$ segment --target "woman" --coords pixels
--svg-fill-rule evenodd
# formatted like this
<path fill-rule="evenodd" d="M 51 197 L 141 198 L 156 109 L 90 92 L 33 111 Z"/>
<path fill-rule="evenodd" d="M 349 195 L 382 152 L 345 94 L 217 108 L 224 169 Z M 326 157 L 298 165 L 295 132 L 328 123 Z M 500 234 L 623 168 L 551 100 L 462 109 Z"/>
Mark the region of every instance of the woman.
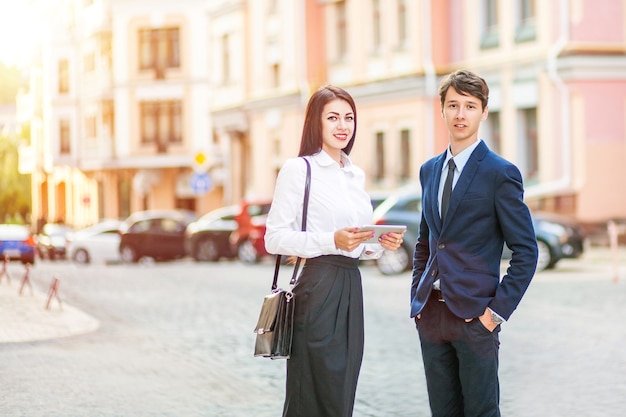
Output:
<path fill-rule="evenodd" d="M 362 361 L 364 340 L 363 321 L 363 302 L 359 260 L 379 257 L 383 249 L 396 250 L 402 243 L 402 233 L 391 233 L 381 236 L 378 243 L 363 243 L 372 236 L 372 232 L 359 232 L 358 227 L 372 222 L 372 207 L 368 194 L 364 191 L 365 175 L 361 169 L 352 164 L 348 156 L 354 144 L 356 129 L 356 107 L 353 99 L 344 89 L 326 85 L 313 94 L 307 106 L 299 154 L 309 160 L 311 167 L 311 186 L 306 231 L 301 231 L 301 223 L 306 167 L 306 163 L 300 157 L 287 160 L 278 175 L 272 206 L 268 216 L 265 243 L 268 253 L 298 256 L 307 259 L 294 290 L 296 297 L 294 333 L 291 357 L 287 362 L 286 395 L 283 412 L 283 417 L 306 416 L 348 417 L 352 415 L 358 377 Z"/>

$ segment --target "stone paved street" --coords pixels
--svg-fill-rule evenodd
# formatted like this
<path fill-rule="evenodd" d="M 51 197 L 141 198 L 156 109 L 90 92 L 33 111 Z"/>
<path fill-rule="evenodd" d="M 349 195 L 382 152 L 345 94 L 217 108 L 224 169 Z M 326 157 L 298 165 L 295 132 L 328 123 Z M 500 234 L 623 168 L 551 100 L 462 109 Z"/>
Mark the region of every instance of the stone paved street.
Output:
<path fill-rule="evenodd" d="M 273 266 L 269 261 L 253 267 L 235 262 L 205 264 L 182 261 L 148 266 L 130 265 L 77 267 L 65 262 L 39 262 L 31 272 L 35 289 L 41 296 L 55 273 L 60 277 L 59 293 L 66 307 L 76 309 L 99 323 L 86 333 L 62 338 L 0 344 L 0 416 L 187 416 L 262 417 L 279 416 L 282 406 L 285 362 L 253 357 L 254 328 L 263 295 L 269 290 Z M 626 414 L 626 325 L 626 251 L 620 251 L 619 283 L 614 282 L 607 250 L 590 250 L 582 260 L 562 261 L 554 271 L 538 273 L 519 309 L 503 327 L 501 338 L 502 415 L 518 417 L 551 416 L 620 417 Z M 394 277 L 383 277 L 371 266 L 363 266 L 366 318 L 366 346 L 354 417 L 420 417 L 429 415 L 417 335 L 408 314 L 409 273 Z M 6 307 L 22 300 L 0 293 L 7 300 L 1 310 L 4 320 L 29 325 L 21 313 L 6 312 Z M 19 276 L 21 265 L 11 264 L 12 276 Z M 54 308 L 44 313 L 59 314 Z"/>

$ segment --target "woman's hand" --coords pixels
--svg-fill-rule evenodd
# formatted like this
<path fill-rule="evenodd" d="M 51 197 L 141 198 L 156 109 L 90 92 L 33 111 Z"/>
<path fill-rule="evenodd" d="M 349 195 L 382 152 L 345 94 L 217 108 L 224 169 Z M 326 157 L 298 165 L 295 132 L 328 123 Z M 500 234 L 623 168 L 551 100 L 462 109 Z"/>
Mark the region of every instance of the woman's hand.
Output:
<path fill-rule="evenodd" d="M 406 230 L 401 233 L 395 232 L 391 232 L 381 236 L 379 239 L 379 243 L 382 245 L 384 249 L 389 250 L 395 251 L 402 245 L 404 233 L 406 232 Z"/>
<path fill-rule="evenodd" d="M 359 245 L 374 236 L 374 231 L 359 231 L 358 227 L 337 230 L 334 235 L 334 239 L 336 248 L 350 252 L 356 249 Z M 401 232 L 391 232 L 383 235 L 379 238 L 379 242 L 384 249 L 394 251 L 398 249 L 402 244 L 405 231 Z"/>
<path fill-rule="evenodd" d="M 374 235 L 374 231 L 357 231 L 360 229 L 357 227 L 351 227 L 338 230 L 334 233 L 334 239 L 335 245 L 337 249 L 344 250 L 350 252 L 356 249 L 359 245 L 363 243 Z"/>

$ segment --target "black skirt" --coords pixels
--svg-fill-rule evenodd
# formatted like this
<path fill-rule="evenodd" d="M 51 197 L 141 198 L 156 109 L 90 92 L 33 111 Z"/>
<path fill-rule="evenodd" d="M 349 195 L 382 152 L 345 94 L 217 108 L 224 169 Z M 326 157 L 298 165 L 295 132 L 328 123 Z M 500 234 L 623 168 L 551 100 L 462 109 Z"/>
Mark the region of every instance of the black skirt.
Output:
<path fill-rule="evenodd" d="M 283 413 L 283 417 L 347 417 L 352 416 L 358 378 L 363 356 L 364 338 L 363 303 L 362 286 L 358 259 L 335 255 L 307 259 L 294 290 L 296 299 L 293 340 L 291 357 L 287 362 L 286 395 Z"/>

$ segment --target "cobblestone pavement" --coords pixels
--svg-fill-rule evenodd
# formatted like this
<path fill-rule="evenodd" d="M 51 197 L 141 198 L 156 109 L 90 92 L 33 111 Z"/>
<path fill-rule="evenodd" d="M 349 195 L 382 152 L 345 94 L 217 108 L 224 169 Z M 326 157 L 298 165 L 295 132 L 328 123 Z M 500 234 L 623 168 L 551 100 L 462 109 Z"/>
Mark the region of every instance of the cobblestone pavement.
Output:
<path fill-rule="evenodd" d="M 17 283 L 0 282 L 0 416 L 174 416 L 267 417 L 281 415 L 285 362 L 253 357 L 254 328 L 263 295 L 269 290 L 273 266 L 269 261 L 253 267 L 235 262 L 204 264 L 185 261 L 147 266 L 133 265 L 77 267 L 68 263 L 39 262 L 31 272 L 35 293 L 17 296 Z M 613 282 L 614 273 L 607 250 L 589 250 L 582 260 L 562 261 L 555 270 L 538 273 L 521 305 L 501 332 L 501 367 L 502 411 L 504 416 L 524 417 L 623 416 L 626 412 L 626 326 L 622 323 L 626 312 L 626 251 L 620 251 L 619 282 Z M 382 277 L 373 266 L 362 267 L 365 294 L 366 344 L 354 415 L 358 417 L 421 417 L 429 414 L 417 334 L 408 315 L 409 273 L 395 277 Z M 63 301 L 61 310 L 54 303 L 49 311 L 42 306 L 52 276 L 60 276 L 59 296 Z M 12 264 L 9 271 L 14 279 L 24 271 L 20 264 Z"/>

